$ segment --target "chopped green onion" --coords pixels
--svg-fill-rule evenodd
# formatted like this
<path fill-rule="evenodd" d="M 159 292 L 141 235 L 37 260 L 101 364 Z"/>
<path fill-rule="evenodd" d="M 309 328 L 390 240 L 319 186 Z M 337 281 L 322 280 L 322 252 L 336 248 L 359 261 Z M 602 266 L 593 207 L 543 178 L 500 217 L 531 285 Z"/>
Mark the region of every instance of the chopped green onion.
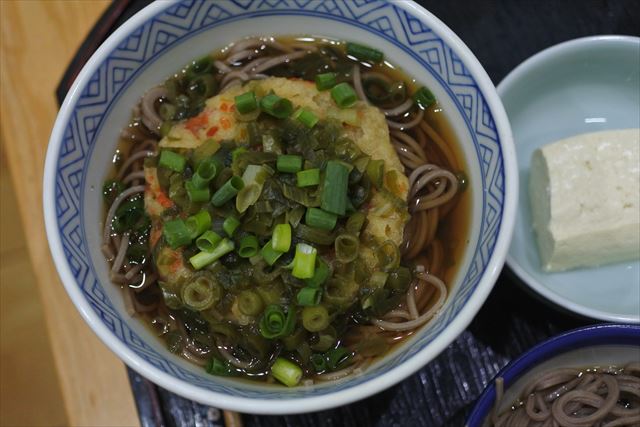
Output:
<path fill-rule="evenodd" d="M 241 257 L 245 258 L 249 258 L 256 255 L 258 253 L 258 249 L 259 245 L 257 237 L 253 235 L 247 235 L 241 239 L 239 248 L 238 253 Z"/>
<path fill-rule="evenodd" d="M 208 309 L 218 302 L 222 295 L 222 291 L 219 285 L 205 276 L 200 276 L 190 283 L 183 287 L 181 293 L 184 304 L 189 308 L 195 311 L 202 311 Z"/>
<path fill-rule="evenodd" d="M 306 287 L 317 288 L 321 287 L 328 278 L 331 273 L 330 269 L 328 265 L 322 258 L 318 257 L 317 259 L 316 266 L 313 277 L 305 280 Z"/>
<path fill-rule="evenodd" d="M 206 367 L 206 372 L 212 375 L 221 376 L 229 376 L 234 375 L 235 372 L 228 362 L 224 362 L 217 358 L 212 356 L 208 363 Z"/>
<path fill-rule="evenodd" d="M 289 251 L 291 244 L 291 233 L 292 235 L 291 226 L 287 223 L 285 224 L 279 224 L 274 227 L 274 229 L 271 240 L 273 249 L 280 252 L 285 252 Z"/>
<path fill-rule="evenodd" d="M 206 210 L 202 210 L 194 215 L 187 218 L 185 223 L 191 232 L 191 238 L 193 239 L 199 236 L 211 227 L 212 220 L 210 214 Z"/>
<path fill-rule="evenodd" d="M 357 97 L 356 93 L 352 87 L 346 81 L 335 86 L 331 90 L 331 95 L 336 104 L 341 108 L 347 108 L 353 105 L 357 101 Z"/>
<path fill-rule="evenodd" d="M 327 231 L 307 226 L 307 225 L 300 223 L 295 229 L 295 234 L 298 238 L 309 242 L 318 244 L 323 245 L 331 245 L 335 240 L 336 235 Z"/>
<path fill-rule="evenodd" d="M 341 262 L 348 263 L 354 261 L 357 257 L 359 249 L 359 240 L 354 236 L 350 234 L 345 233 L 338 236 L 334 242 L 336 259 Z"/>
<path fill-rule="evenodd" d="M 302 156 L 294 155 L 278 155 L 276 167 L 279 172 L 294 173 L 300 171 L 302 168 L 303 161 Z"/>
<path fill-rule="evenodd" d="M 235 107 L 237 111 L 241 114 L 246 114 L 255 111 L 258 107 L 258 102 L 255 95 L 254 91 L 250 91 L 235 97 Z"/>
<path fill-rule="evenodd" d="M 293 107 L 292 103 L 288 99 L 282 98 L 272 92 L 262 98 L 260 101 L 260 105 L 263 111 L 277 118 L 283 119 L 289 117 L 293 111 Z"/>
<path fill-rule="evenodd" d="M 297 385 L 300 381 L 302 377 L 302 370 L 299 366 L 288 360 L 283 358 L 278 357 L 273 364 L 271 368 L 271 372 L 273 377 L 288 387 L 292 387 Z"/>
<path fill-rule="evenodd" d="M 212 252 L 220 241 L 222 240 L 222 237 L 212 230 L 209 230 L 204 232 L 201 236 L 196 239 L 196 245 L 199 250 L 205 252 Z"/>
<path fill-rule="evenodd" d="M 268 339 L 272 339 L 281 338 L 290 335 L 293 331 L 295 324 L 295 311 L 293 307 L 289 308 L 286 314 L 280 306 L 273 304 L 266 307 L 262 318 L 260 322 L 260 332 L 262 336 Z"/>
<path fill-rule="evenodd" d="M 240 222 L 237 218 L 233 216 L 229 216 L 224 220 L 223 225 L 223 229 L 228 236 L 232 237 L 234 233 L 239 226 Z"/>
<path fill-rule="evenodd" d="M 219 150 L 220 146 L 219 142 L 212 139 L 208 139 L 192 151 L 191 160 L 196 169 L 198 168 L 200 163 L 205 160 L 210 158 Z M 216 165 L 216 174 L 222 168 L 222 164 L 215 160 L 213 160 Z"/>
<path fill-rule="evenodd" d="M 361 212 L 354 212 L 348 219 L 345 226 L 346 231 L 354 235 L 358 236 L 366 220 L 366 215 Z"/>
<path fill-rule="evenodd" d="M 257 316 L 262 311 L 263 307 L 263 302 L 260 296 L 256 292 L 249 290 L 243 290 L 238 296 L 237 301 L 238 305 L 238 309 L 244 314 L 248 316 Z"/>
<path fill-rule="evenodd" d="M 341 367 L 345 365 L 350 359 L 353 354 L 343 347 L 338 347 L 326 353 L 327 359 L 327 365 L 330 370 L 336 370 Z"/>
<path fill-rule="evenodd" d="M 269 240 L 263 247 L 261 251 L 261 255 L 267 264 L 271 266 L 280 258 L 284 252 L 278 251 L 273 248 L 272 244 L 272 240 Z"/>
<path fill-rule="evenodd" d="M 432 92 L 426 87 L 421 87 L 414 93 L 413 98 L 416 104 L 422 109 L 426 109 L 436 102 L 436 99 Z"/>
<path fill-rule="evenodd" d="M 326 369 L 326 359 L 324 355 L 317 353 L 315 353 L 311 355 L 310 360 L 316 373 L 321 373 L 325 371 Z"/>
<path fill-rule="evenodd" d="M 315 306 L 320 303 L 321 295 L 321 289 L 317 288 L 305 287 L 298 291 L 297 298 L 297 304 L 300 306 Z M 303 314 L 304 317 L 304 311 Z"/>
<path fill-rule="evenodd" d="M 172 151 L 166 150 L 161 150 L 158 165 L 165 168 L 172 170 L 176 172 L 182 172 L 186 165 L 187 159 L 183 156 L 179 154 Z"/>
<path fill-rule="evenodd" d="M 301 171 L 298 171 L 296 175 L 297 179 L 297 187 L 306 187 L 311 186 L 318 185 L 320 181 L 320 169 L 316 168 L 312 168 L 314 169 L 309 169 Z"/>
<path fill-rule="evenodd" d="M 175 249 L 181 246 L 186 245 L 190 243 L 192 239 L 190 230 L 182 219 L 174 219 L 176 220 L 165 221 L 163 228 L 163 235 L 166 241 L 171 248 Z"/>
<path fill-rule="evenodd" d="M 381 189 L 383 185 L 384 173 L 384 160 L 372 160 L 367 164 L 366 171 L 368 176 L 371 181 L 377 189 Z"/>
<path fill-rule="evenodd" d="M 330 89 L 336 85 L 336 74 L 332 72 L 325 73 L 316 75 L 315 79 L 316 87 L 319 91 L 322 91 Z"/>
<path fill-rule="evenodd" d="M 223 205 L 230 200 L 244 187 L 244 183 L 242 179 L 238 176 L 232 176 L 229 180 L 222 185 L 214 194 L 211 199 L 211 202 L 214 206 L 219 207 Z"/>
<path fill-rule="evenodd" d="M 191 179 L 191 181 L 196 188 L 206 188 L 211 180 L 214 179 L 220 166 L 213 159 L 209 158 L 204 160 L 200 162 L 194 174 Z"/>
<path fill-rule="evenodd" d="M 251 206 L 255 204 L 258 200 L 260 196 L 263 187 L 255 182 L 244 186 L 238 193 L 236 197 L 236 209 L 239 213 L 243 213 Z"/>
<path fill-rule="evenodd" d="M 294 113 L 293 117 L 303 124 L 305 126 L 310 129 L 314 127 L 318 123 L 319 119 L 313 112 L 304 108 L 300 108 Z"/>
<path fill-rule="evenodd" d="M 294 255 L 292 275 L 297 278 L 304 279 L 312 278 L 314 274 L 317 249 L 307 244 L 301 243 L 296 245 L 295 257 Z"/>
<path fill-rule="evenodd" d="M 303 206 L 296 206 L 294 209 L 288 210 L 285 214 L 285 221 L 289 223 L 294 229 L 299 225 L 306 210 Z"/>
<path fill-rule="evenodd" d="M 202 251 L 191 257 L 189 260 L 192 265 L 194 269 L 198 270 L 212 263 L 233 250 L 235 246 L 232 240 L 224 238 L 218 244 L 213 250 L 214 251 L 206 252 Z"/>
<path fill-rule="evenodd" d="M 241 213 L 245 212 L 248 208 L 256 203 L 260 196 L 265 182 L 273 172 L 268 166 L 262 165 L 257 165 L 249 164 L 243 174 L 242 179 L 244 183 L 244 188 L 240 190 L 236 197 L 236 210 Z"/>
<path fill-rule="evenodd" d="M 333 230 L 335 227 L 338 219 L 337 215 L 322 210 L 317 208 L 308 208 L 305 215 L 305 222 L 308 226 L 326 230 Z"/>
<path fill-rule="evenodd" d="M 318 332 L 323 330 L 328 327 L 330 322 L 329 315 L 327 310 L 324 306 L 320 305 L 305 307 L 302 312 L 302 319 L 303 327 L 310 332 Z M 302 288 L 305 289 L 312 289 L 310 288 Z"/>
<path fill-rule="evenodd" d="M 210 192 L 209 188 L 205 187 L 204 188 L 200 188 L 195 184 L 193 180 L 185 181 L 185 188 L 190 201 L 195 203 L 199 203 L 208 201 L 210 197 Z"/>
<path fill-rule="evenodd" d="M 375 63 L 381 62 L 384 58 L 384 54 L 380 51 L 360 44 L 348 42 L 346 48 L 347 54 L 354 57 L 359 60 L 364 61 L 371 61 Z"/>
<path fill-rule="evenodd" d="M 325 211 L 339 215 L 344 215 L 347 204 L 348 178 L 349 174 L 349 170 L 342 162 L 332 160 L 327 162 L 325 179 L 324 179 L 321 197 L 321 208 Z"/>

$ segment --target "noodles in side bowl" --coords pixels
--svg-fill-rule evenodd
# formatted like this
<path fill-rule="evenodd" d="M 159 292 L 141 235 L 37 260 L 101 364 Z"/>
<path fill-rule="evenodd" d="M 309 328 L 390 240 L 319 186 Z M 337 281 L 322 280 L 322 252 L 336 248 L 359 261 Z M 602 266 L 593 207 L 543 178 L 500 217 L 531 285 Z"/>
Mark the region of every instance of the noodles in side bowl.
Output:
<path fill-rule="evenodd" d="M 496 427 L 509 426 L 535 427 L 540 426 L 561 426 L 572 427 L 595 426 L 629 426 L 640 425 L 640 363 L 632 362 L 622 368 L 592 369 L 561 368 L 545 372 L 525 385 L 517 401 L 506 411 L 498 414 L 497 409 L 503 406 L 504 383 L 502 378 L 496 379 L 496 404 L 489 424 Z"/>
<path fill-rule="evenodd" d="M 217 375 L 231 375 L 294 384 L 338 379 L 356 373 L 435 317 L 446 301 L 449 285 L 466 242 L 468 192 L 464 164 L 433 94 L 382 60 L 381 52 L 356 44 L 306 38 L 253 38 L 234 43 L 219 54 L 198 59 L 163 84 L 149 90 L 134 109 L 131 123 L 122 131 L 114 178 L 105 183 L 106 214 L 102 249 L 110 265 L 110 280 L 123 287 L 125 302 L 131 314 L 147 320 L 164 340 L 169 350 Z"/>

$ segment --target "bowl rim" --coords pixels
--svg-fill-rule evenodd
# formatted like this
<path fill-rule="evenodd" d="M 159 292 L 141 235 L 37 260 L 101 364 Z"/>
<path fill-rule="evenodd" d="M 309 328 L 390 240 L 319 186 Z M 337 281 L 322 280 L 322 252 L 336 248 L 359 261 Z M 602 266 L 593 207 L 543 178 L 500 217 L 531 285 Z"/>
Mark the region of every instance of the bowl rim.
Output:
<path fill-rule="evenodd" d="M 284 397 L 280 400 L 239 397 L 203 389 L 162 371 L 142 359 L 119 340 L 104 326 L 83 295 L 64 256 L 61 238 L 58 231 L 55 209 L 55 177 L 58 155 L 62 142 L 65 129 L 82 91 L 105 57 L 123 41 L 150 19 L 176 4 L 176 2 L 159 2 L 150 4 L 123 23 L 92 55 L 76 78 L 59 111 L 50 137 L 46 156 L 43 183 L 43 205 L 45 224 L 51 254 L 62 282 L 69 296 L 85 321 L 108 348 L 112 351 L 129 367 L 158 385 L 186 398 L 205 404 L 225 409 L 258 414 L 289 414 L 316 411 L 351 403 L 388 388 L 415 372 L 439 354 L 467 327 L 486 299 L 496 281 L 504 263 L 515 221 L 518 189 L 518 179 L 515 152 L 510 125 L 501 101 L 493 84 L 478 60 L 457 35 L 435 16 L 414 2 L 394 2 L 394 6 L 405 10 L 429 26 L 446 42 L 448 46 L 463 62 L 473 77 L 492 114 L 499 140 L 504 174 L 504 193 L 503 212 L 493 252 L 473 293 L 460 311 L 440 333 L 425 347 L 396 367 L 364 383 L 325 395 L 297 398 Z"/>
<path fill-rule="evenodd" d="M 531 369 L 550 358 L 569 351 L 585 347 L 615 344 L 625 345 L 629 344 L 638 346 L 640 338 L 640 326 L 631 324 L 597 324 L 573 329 L 552 337 L 538 344 L 526 351 L 503 367 L 489 382 L 476 402 L 472 411 L 467 419 L 465 427 L 480 427 L 493 407 L 495 400 L 495 380 L 500 377 L 504 378 L 505 389 Z"/>
<path fill-rule="evenodd" d="M 640 37 L 621 35 L 610 35 L 606 34 L 582 37 L 562 42 L 544 49 L 527 58 L 504 77 L 497 86 L 497 91 L 500 97 L 521 84 L 526 73 L 542 64 L 548 64 L 560 59 L 568 52 L 574 52 L 586 49 L 592 49 L 594 44 L 608 44 L 613 43 L 632 44 L 640 47 Z M 525 284 L 548 302 L 585 317 L 604 321 L 615 322 L 640 323 L 640 315 L 636 316 L 615 313 L 582 305 L 554 292 L 526 270 L 521 264 L 519 260 L 513 256 L 512 251 L 507 252 L 506 263 L 520 281 Z M 514 147 L 518 144 L 514 139 Z"/>

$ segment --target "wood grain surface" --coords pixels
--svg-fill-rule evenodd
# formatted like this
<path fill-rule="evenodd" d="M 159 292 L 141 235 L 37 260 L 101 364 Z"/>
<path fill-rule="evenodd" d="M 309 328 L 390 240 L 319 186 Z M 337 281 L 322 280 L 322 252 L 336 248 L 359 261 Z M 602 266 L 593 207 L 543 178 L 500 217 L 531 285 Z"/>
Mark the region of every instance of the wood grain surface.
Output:
<path fill-rule="evenodd" d="M 42 215 L 42 184 L 43 168 L 48 139 L 57 112 L 54 91 L 68 63 L 86 35 L 109 3 L 108 1 L 58 1 L 52 0 L 30 1 L 4 0 L 0 2 L 1 35 L 0 70 L 0 128 L 9 171 L 13 181 L 20 214 L 27 236 L 27 245 L 42 300 L 60 386 L 69 424 L 81 426 L 137 426 L 139 422 L 124 365 L 98 339 L 83 321 L 67 296 L 55 270 L 48 248 Z"/>

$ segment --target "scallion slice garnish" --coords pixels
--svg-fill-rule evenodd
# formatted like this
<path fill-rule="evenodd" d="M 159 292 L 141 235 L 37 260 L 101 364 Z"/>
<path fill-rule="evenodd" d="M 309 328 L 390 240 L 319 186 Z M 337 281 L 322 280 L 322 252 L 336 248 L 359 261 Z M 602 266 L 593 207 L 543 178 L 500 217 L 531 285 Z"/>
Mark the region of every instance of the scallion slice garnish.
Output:
<path fill-rule="evenodd" d="M 279 172 L 292 173 L 296 173 L 302 169 L 303 160 L 301 156 L 295 155 L 288 155 L 284 154 L 282 155 L 278 155 L 277 160 L 276 167 Z"/>
<path fill-rule="evenodd" d="M 370 61 L 376 63 L 381 62 L 384 58 L 384 54 L 380 51 L 360 44 L 348 42 L 346 48 L 347 54 L 354 57 L 359 60 L 364 61 Z"/>
<path fill-rule="evenodd" d="M 258 252 L 259 245 L 257 237 L 253 235 L 246 235 L 241 239 L 238 251 L 239 256 L 245 258 L 249 258 L 255 256 Z"/>
<path fill-rule="evenodd" d="M 304 308 L 302 312 L 302 317 L 303 327 L 310 332 L 319 332 L 325 329 L 329 326 L 330 320 L 327 309 L 321 305 L 313 304 L 316 306 L 309 306 Z M 307 289 L 314 290 L 313 288 L 303 288 L 302 291 Z M 299 292 L 298 299 L 299 299 L 300 294 Z M 319 292 L 316 288 L 315 290 Z"/>
<path fill-rule="evenodd" d="M 223 225 L 223 229 L 228 236 L 232 237 L 236 230 L 240 225 L 241 224 L 239 220 L 235 217 L 233 216 L 229 216 L 224 220 Z"/>
<path fill-rule="evenodd" d="M 176 220 L 165 221 L 163 228 L 163 235 L 167 243 L 171 248 L 175 249 L 181 246 L 186 245 L 190 243 L 192 239 L 190 230 L 182 219 L 174 219 Z"/>
<path fill-rule="evenodd" d="M 176 172 L 182 172 L 186 165 L 187 159 L 183 156 L 179 154 L 169 150 L 161 150 L 159 159 L 158 164 L 161 167 L 166 168 L 172 170 Z"/>
<path fill-rule="evenodd" d="M 322 188 L 321 201 L 321 207 L 324 211 L 340 215 L 344 215 L 347 207 L 347 197 L 349 170 L 345 165 L 338 161 L 332 161 L 327 162 L 326 173 Z"/>
<path fill-rule="evenodd" d="M 201 161 L 191 179 L 195 188 L 202 188 L 207 187 L 208 183 L 213 179 L 214 179 L 218 171 L 219 167 L 217 163 L 213 159 L 209 158 Z"/>
<path fill-rule="evenodd" d="M 315 306 L 320 303 L 321 295 L 321 290 L 318 288 L 304 287 L 298 291 L 297 296 L 297 304 L 300 306 Z"/>
<path fill-rule="evenodd" d="M 285 224 L 279 224 L 275 226 L 273 232 L 271 241 L 273 249 L 279 252 L 285 252 L 289 251 L 291 244 L 291 237 L 292 233 L 291 226 L 287 223 Z"/>
<path fill-rule="evenodd" d="M 309 169 L 297 172 L 297 187 L 306 187 L 311 186 L 318 185 L 320 181 L 320 169 L 316 168 L 312 168 L 314 169 Z"/>
<path fill-rule="evenodd" d="M 208 363 L 206 367 L 206 372 L 212 375 L 221 376 L 231 376 L 235 373 L 232 367 L 228 362 L 224 362 L 214 356 L 212 356 Z"/>
<path fill-rule="evenodd" d="M 334 86 L 331 90 L 331 95 L 336 104 L 341 108 L 347 108 L 352 106 L 357 100 L 357 96 L 355 91 L 348 83 L 344 82 Z"/>
<path fill-rule="evenodd" d="M 292 275 L 297 278 L 302 279 L 308 279 L 313 277 L 315 270 L 315 265 L 317 253 L 317 249 L 305 243 L 300 243 L 296 245 L 295 257 L 294 255 Z"/>
<path fill-rule="evenodd" d="M 322 258 L 318 257 L 317 259 L 316 266 L 313 277 L 305 280 L 306 287 L 316 288 L 321 287 L 331 274 L 331 271 L 328 265 Z"/>
<path fill-rule="evenodd" d="M 209 200 L 210 196 L 210 192 L 209 188 L 205 187 L 199 187 L 195 184 L 193 180 L 185 181 L 185 187 L 188 196 L 191 202 L 198 203 L 205 202 Z"/>
<path fill-rule="evenodd" d="M 241 114 L 246 114 L 255 111 L 258 107 L 258 102 L 254 92 L 250 91 L 235 97 L 235 107 L 237 111 Z"/>
<path fill-rule="evenodd" d="M 274 93 L 270 93 L 262 98 L 260 101 L 260 105 L 263 111 L 277 118 L 283 119 L 289 117 L 293 111 L 293 107 L 292 103 L 288 99 L 280 97 Z"/>
<path fill-rule="evenodd" d="M 325 73 L 316 75 L 315 79 L 316 87 L 319 91 L 322 91 L 330 89 L 336 85 L 336 74 L 332 72 Z"/>
<path fill-rule="evenodd" d="M 260 332 L 263 337 L 270 339 L 280 338 L 290 335 L 293 331 L 295 323 L 295 311 L 293 307 L 289 307 L 287 313 L 278 305 L 273 304 L 266 307 L 260 322 Z"/>
<path fill-rule="evenodd" d="M 199 236 L 211 227 L 212 220 L 210 214 L 205 210 L 201 210 L 196 214 L 186 219 L 185 223 L 191 232 L 191 238 L 193 239 Z"/>
<path fill-rule="evenodd" d="M 244 183 L 242 179 L 238 176 L 233 176 L 218 189 L 211 198 L 211 202 L 214 206 L 219 207 L 236 196 L 237 193 L 244 187 Z"/>
<path fill-rule="evenodd" d="M 288 387 L 296 386 L 300 381 L 302 377 L 302 370 L 299 366 L 288 360 L 280 357 L 277 357 L 271 368 L 271 373 L 273 377 Z"/>
<path fill-rule="evenodd" d="M 426 109 L 432 105 L 437 100 L 433 94 L 429 89 L 425 87 L 421 87 L 414 93 L 413 98 L 416 104 L 421 108 Z"/>
<path fill-rule="evenodd" d="M 235 246 L 233 241 L 232 241 L 227 238 L 225 238 L 220 241 L 212 251 L 208 252 L 203 251 L 198 253 L 190 258 L 189 261 L 195 270 L 199 270 L 212 263 L 233 250 Z"/>
<path fill-rule="evenodd" d="M 338 218 L 336 214 L 330 213 L 317 208 L 308 208 L 305 215 L 305 222 L 308 226 L 325 230 L 332 230 L 335 228 Z"/>
<path fill-rule="evenodd" d="M 196 239 L 196 244 L 197 248 L 201 251 L 208 252 L 212 252 L 220 241 L 222 240 L 222 237 L 212 230 L 206 231 Z"/>
<path fill-rule="evenodd" d="M 272 240 L 269 240 L 263 247 L 261 250 L 261 255 L 267 264 L 271 266 L 282 256 L 284 252 L 278 251 L 274 249 L 272 244 Z"/>
<path fill-rule="evenodd" d="M 293 117 L 296 119 L 306 127 L 311 129 L 318 123 L 319 119 L 313 112 L 304 108 L 300 108 L 294 113 Z"/>

